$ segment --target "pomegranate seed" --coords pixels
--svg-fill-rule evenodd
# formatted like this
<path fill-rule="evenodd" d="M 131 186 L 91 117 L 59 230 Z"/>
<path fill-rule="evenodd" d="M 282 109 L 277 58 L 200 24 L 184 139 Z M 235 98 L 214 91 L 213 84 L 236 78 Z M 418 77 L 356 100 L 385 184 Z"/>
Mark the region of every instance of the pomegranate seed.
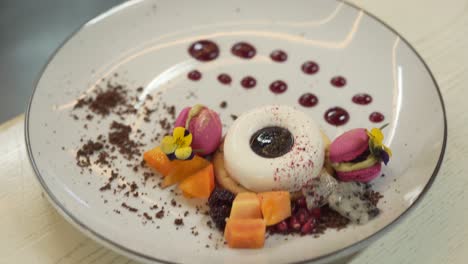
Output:
<path fill-rule="evenodd" d="M 301 225 L 295 216 L 291 216 L 293 217 L 290 217 L 289 223 L 289 227 L 293 230 L 295 231 L 299 231 L 301 229 Z"/>
<path fill-rule="evenodd" d="M 296 200 L 296 204 L 301 208 L 306 208 L 307 206 L 306 200 L 305 197 L 301 197 Z"/>
<path fill-rule="evenodd" d="M 309 214 L 307 210 L 303 208 L 302 208 L 297 212 L 296 216 L 300 224 L 304 224 L 308 219 L 309 218 Z"/>
<path fill-rule="evenodd" d="M 288 224 L 284 220 L 282 221 L 277 224 L 276 225 L 276 229 L 278 232 L 285 233 L 288 231 Z"/>
<path fill-rule="evenodd" d="M 302 225 L 301 230 L 301 235 L 305 235 L 311 233 L 315 226 L 315 219 L 311 218 L 310 218 Z"/>
<path fill-rule="evenodd" d="M 321 209 L 318 207 L 314 208 L 310 211 L 310 213 L 311 215 L 317 219 L 319 219 L 321 215 Z"/>

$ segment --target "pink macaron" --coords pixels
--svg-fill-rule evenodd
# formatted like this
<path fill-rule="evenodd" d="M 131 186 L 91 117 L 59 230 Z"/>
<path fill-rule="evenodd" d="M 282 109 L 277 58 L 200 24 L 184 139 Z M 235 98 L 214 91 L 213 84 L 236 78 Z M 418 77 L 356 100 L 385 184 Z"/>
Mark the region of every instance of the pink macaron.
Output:
<path fill-rule="evenodd" d="M 179 114 L 175 122 L 175 127 L 186 127 L 192 134 L 193 137 L 192 142 L 192 149 L 198 150 L 197 154 L 202 155 L 207 155 L 213 153 L 217 149 L 220 144 L 222 135 L 222 124 L 218 114 L 214 111 L 206 107 L 202 107 L 192 116 L 190 116 L 190 111 L 193 107 L 185 107 Z M 186 126 L 187 120 L 190 118 L 187 128 Z"/>
<path fill-rule="evenodd" d="M 369 137 L 365 128 L 357 128 L 346 132 L 341 135 L 332 142 L 330 146 L 329 155 L 330 161 L 335 164 L 345 162 L 352 162 L 354 161 L 359 162 L 366 158 L 365 156 L 369 149 Z M 346 181 L 369 182 L 378 176 L 381 170 L 381 163 L 378 162 L 369 167 L 351 171 L 342 171 L 336 170 L 336 175 L 341 181 Z"/>

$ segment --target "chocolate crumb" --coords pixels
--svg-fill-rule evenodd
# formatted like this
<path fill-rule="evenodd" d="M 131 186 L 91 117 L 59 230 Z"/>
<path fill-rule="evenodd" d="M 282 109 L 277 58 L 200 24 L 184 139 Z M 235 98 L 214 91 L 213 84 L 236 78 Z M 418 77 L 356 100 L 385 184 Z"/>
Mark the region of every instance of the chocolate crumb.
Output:
<path fill-rule="evenodd" d="M 134 182 L 133 181 L 130 185 L 130 192 L 134 192 L 137 188 L 138 190 L 138 185 Z"/>
<path fill-rule="evenodd" d="M 128 205 L 125 203 L 125 202 L 120 205 L 124 208 L 125 208 L 131 212 L 136 212 L 139 210 L 136 208 L 132 207 Z"/>
<path fill-rule="evenodd" d="M 107 184 L 99 188 L 100 191 L 110 190 L 111 189 L 111 185 L 112 184 L 108 183 Z"/>
<path fill-rule="evenodd" d="M 152 220 L 152 218 L 148 213 L 144 212 L 143 215 L 147 220 Z"/>
<path fill-rule="evenodd" d="M 91 165 L 90 157 L 96 152 L 102 150 L 103 146 L 103 144 L 89 140 L 86 144 L 85 144 L 77 151 L 76 156 L 76 161 L 78 166 L 81 167 L 87 167 Z"/>
<path fill-rule="evenodd" d="M 220 104 L 220 107 L 224 109 L 225 108 L 227 107 L 227 102 L 226 101 L 222 101 Z"/>
<path fill-rule="evenodd" d="M 236 115 L 232 114 L 229 116 L 233 119 L 231 120 L 235 120 L 239 117 Z"/>
<path fill-rule="evenodd" d="M 187 211 L 184 212 L 184 217 L 187 217 L 189 214 L 189 212 Z"/>
<path fill-rule="evenodd" d="M 179 218 L 178 218 L 174 220 L 174 224 L 177 226 L 183 225 L 184 223 L 183 224 L 183 219 Z"/>
<path fill-rule="evenodd" d="M 156 218 L 160 219 L 164 217 L 165 213 L 164 210 L 160 210 L 159 212 L 155 214 Z"/>
<path fill-rule="evenodd" d="M 135 142 L 136 141 L 131 140 L 129 136 L 132 130 L 130 126 L 114 121 L 111 125 L 111 131 L 108 136 L 110 143 L 118 148 L 119 152 L 126 158 L 129 160 L 133 159 L 134 156 L 140 156 L 140 152 L 139 148 L 142 145 Z"/>
<path fill-rule="evenodd" d="M 177 201 L 176 203 L 175 199 L 172 199 L 171 201 L 171 205 L 174 207 L 178 206 L 177 205 Z"/>

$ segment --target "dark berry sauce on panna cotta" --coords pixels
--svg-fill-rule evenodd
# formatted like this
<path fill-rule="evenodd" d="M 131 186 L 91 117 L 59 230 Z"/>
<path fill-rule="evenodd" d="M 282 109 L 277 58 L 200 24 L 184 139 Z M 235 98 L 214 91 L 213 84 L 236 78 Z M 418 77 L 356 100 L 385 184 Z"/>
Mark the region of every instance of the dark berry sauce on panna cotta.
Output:
<path fill-rule="evenodd" d="M 250 145 L 252 150 L 257 154 L 262 157 L 269 158 L 274 158 L 282 156 L 289 152 L 292 148 L 294 144 L 294 139 L 292 134 L 288 129 L 276 126 L 266 127 L 259 130 L 253 134 L 250 140 Z"/>

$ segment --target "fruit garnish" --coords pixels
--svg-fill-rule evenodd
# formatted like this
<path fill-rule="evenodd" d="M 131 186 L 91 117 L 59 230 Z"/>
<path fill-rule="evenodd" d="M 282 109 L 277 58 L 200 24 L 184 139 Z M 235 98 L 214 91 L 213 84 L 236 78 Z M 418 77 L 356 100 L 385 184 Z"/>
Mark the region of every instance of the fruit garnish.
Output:
<path fill-rule="evenodd" d="M 180 183 L 178 187 L 183 191 L 184 196 L 191 198 L 208 198 L 212 192 L 215 186 L 214 179 L 213 165 L 210 163 L 209 165 L 202 169 L 196 172 L 185 179 Z"/>
<path fill-rule="evenodd" d="M 144 153 L 143 157 L 147 165 L 158 172 L 163 176 L 167 176 L 172 169 L 173 169 L 176 164 L 176 163 L 170 160 L 169 159 L 166 154 L 162 151 L 160 147 L 159 146 L 157 147 L 152 149 Z"/>
<path fill-rule="evenodd" d="M 183 160 L 185 161 L 178 160 L 170 161 L 174 164 L 172 168 L 164 179 L 162 183 L 162 187 L 165 188 L 172 185 L 179 183 L 191 175 L 204 168 L 208 166 L 210 162 L 203 158 L 199 156 L 195 156 L 190 160 Z"/>
<path fill-rule="evenodd" d="M 218 229 L 224 230 L 226 223 L 226 218 L 228 218 L 231 210 L 232 204 L 236 196 L 228 190 L 217 187 L 211 194 L 208 200 L 208 204 L 210 208 L 210 216 Z"/>
<path fill-rule="evenodd" d="M 268 192 L 259 193 L 258 196 L 260 200 L 262 214 L 267 226 L 274 225 L 291 216 L 291 204 L 290 193 L 286 191 L 274 191 Z"/>
<path fill-rule="evenodd" d="M 228 219 L 226 225 L 224 236 L 230 248 L 241 248 L 250 249 L 261 248 L 264 246 L 266 227 L 264 220 L 259 218 L 257 219 Z"/>
<path fill-rule="evenodd" d="M 230 215 L 230 219 L 249 219 L 262 218 L 262 215 L 260 205 L 260 201 L 256 193 L 249 192 L 242 193 L 238 193 L 236 197 L 233 202 L 231 211 Z"/>
<path fill-rule="evenodd" d="M 161 149 L 168 157 L 171 160 L 177 159 L 182 160 L 193 159 L 193 153 L 191 145 L 192 143 L 192 135 L 186 128 L 182 127 L 175 127 L 172 136 L 165 136 L 162 141 L 161 145 Z"/>

